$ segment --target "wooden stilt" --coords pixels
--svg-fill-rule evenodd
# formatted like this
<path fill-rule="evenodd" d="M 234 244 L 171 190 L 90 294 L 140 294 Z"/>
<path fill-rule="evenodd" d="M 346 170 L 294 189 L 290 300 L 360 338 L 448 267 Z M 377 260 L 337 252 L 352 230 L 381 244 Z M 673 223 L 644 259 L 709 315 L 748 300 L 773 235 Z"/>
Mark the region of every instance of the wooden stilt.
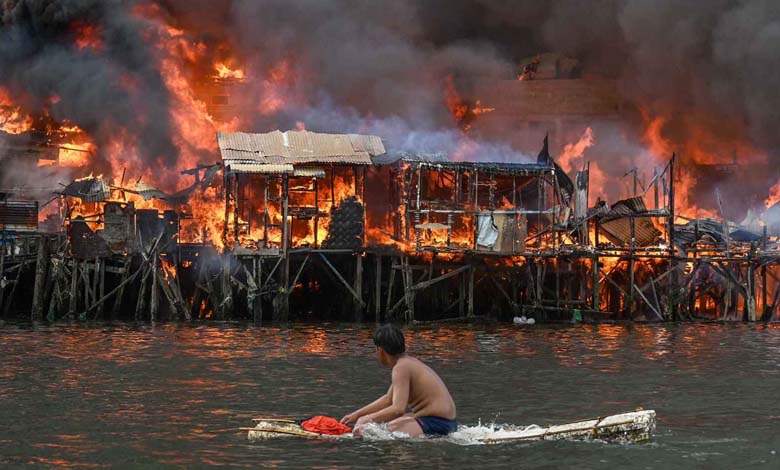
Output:
<path fill-rule="evenodd" d="M 49 250 L 47 237 L 40 235 L 38 246 L 33 295 L 31 314 L 31 321 L 38 321 L 42 319 L 44 307 L 44 301 L 46 294 L 45 287 L 49 263 Z"/>
<path fill-rule="evenodd" d="M 380 254 L 376 254 L 375 257 L 375 300 L 375 323 L 380 323 L 381 309 L 381 295 L 382 261 L 382 257 Z"/>
<path fill-rule="evenodd" d="M 16 279 L 10 292 L 5 306 L 3 312 L 3 317 L 7 317 L 13 302 L 17 288 L 20 282 L 27 260 L 22 260 L 17 273 Z"/>
<path fill-rule="evenodd" d="M 355 322 L 362 322 L 362 311 L 365 304 L 362 300 L 362 289 L 363 267 L 363 256 L 359 252 L 355 257 L 356 261 L 355 270 L 354 289 L 358 298 L 362 302 L 353 302 L 354 313 L 353 317 Z"/>
<path fill-rule="evenodd" d="M 385 321 L 389 321 L 391 318 L 391 304 L 393 297 L 393 291 L 395 286 L 396 272 L 398 266 L 395 261 L 391 257 L 390 262 L 390 266 L 387 292 L 385 306 Z"/>
<path fill-rule="evenodd" d="M 474 300 L 475 270 L 475 266 L 471 264 L 471 269 L 469 269 L 468 290 L 468 305 L 467 318 L 474 318 Z"/>
<path fill-rule="evenodd" d="M 459 317 L 463 318 L 465 317 L 466 297 L 466 280 L 469 273 L 465 272 L 459 277 L 459 294 L 458 298 L 459 312 Z"/>
<path fill-rule="evenodd" d="M 233 309 L 233 296 L 232 285 L 230 281 L 231 266 L 229 253 L 225 253 L 223 256 L 223 261 L 221 283 L 221 290 L 223 298 L 221 312 L 223 316 L 223 319 L 229 319 L 232 317 Z"/>
<path fill-rule="evenodd" d="M 123 268 L 122 279 L 120 282 L 120 288 L 117 293 L 110 314 L 111 319 L 114 320 L 118 318 L 118 315 L 121 310 L 125 287 L 125 281 L 128 277 L 131 264 L 132 260 L 132 255 L 128 254 L 125 258 Z"/>
<path fill-rule="evenodd" d="M 78 291 L 77 293 L 79 274 L 79 261 L 74 259 L 72 264 L 71 279 L 71 284 L 69 294 L 69 303 L 68 316 L 71 318 L 75 318 L 75 314 L 78 307 Z"/>
<path fill-rule="evenodd" d="M 99 273 L 100 278 L 99 279 L 98 296 L 97 294 L 98 299 L 103 299 L 105 292 L 105 281 L 106 263 L 106 259 L 102 259 L 99 264 L 100 268 Z M 103 314 L 105 304 L 103 300 L 98 300 L 98 311 Z"/>
<path fill-rule="evenodd" d="M 4 298 L 5 290 L 4 285 L 5 273 L 6 239 L 5 224 L 0 232 L 0 311 L 2 311 L 4 306 Z"/>
<path fill-rule="evenodd" d="M 96 301 L 98 297 L 99 279 L 99 272 L 100 258 L 96 257 L 93 264 L 93 270 L 91 294 L 91 298 L 90 302 L 85 303 L 85 308 L 90 305 Z"/>
<path fill-rule="evenodd" d="M 147 304 L 147 290 L 148 278 L 151 272 L 151 267 L 146 264 L 146 262 L 141 263 L 143 264 L 145 270 L 142 278 L 138 297 L 136 305 L 135 314 L 135 321 L 141 321 Z"/>
<path fill-rule="evenodd" d="M 92 305 L 86 309 L 86 313 L 94 309 L 99 310 L 99 307 L 104 304 L 106 300 L 116 293 L 122 291 L 126 285 L 134 281 L 135 279 L 140 273 L 144 267 L 143 265 L 137 269 L 133 275 L 127 277 L 117 286 L 108 293 L 102 296 Z M 97 316 L 97 310 L 96 312 L 95 316 Z"/>
<path fill-rule="evenodd" d="M 157 321 L 159 312 L 159 308 L 158 275 L 157 265 L 158 261 L 156 253 L 150 260 L 151 264 L 150 268 L 152 277 L 151 279 L 150 302 L 150 321 L 153 322 Z"/>

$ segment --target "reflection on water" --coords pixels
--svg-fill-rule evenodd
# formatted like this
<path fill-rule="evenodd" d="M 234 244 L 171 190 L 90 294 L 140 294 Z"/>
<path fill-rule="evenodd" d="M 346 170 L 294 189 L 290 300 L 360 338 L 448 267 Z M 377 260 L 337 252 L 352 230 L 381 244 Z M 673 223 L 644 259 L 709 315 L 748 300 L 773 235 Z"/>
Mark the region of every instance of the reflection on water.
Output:
<path fill-rule="evenodd" d="M 407 349 L 432 365 L 444 378 L 457 402 L 460 420 L 465 423 L 545 424 L 619 412 L 643 406 L 659 412 L 658 434 L 652 444 L 628 447 L 569 443 L 515 444 L 501 447 L 500 454 L 486 449 L 461 449 L 449 444 L 295 441 L 248 443 L 237 427 L 250 425 L 252 417 L 327 414 L 341 416 L 386 391 L 390 372 L 375 362 L 371 326 L 337 325 L 269 327 L 238 325 L 71 325 L 37 326 L 0 324 L 0 423 L 0 466 L 86 467 L 112 465 L 224 465 L 254 467 L 258 465 L 354 467 L 424 462 L 430 465 L 479 466 L 505 465 L 522 460 L 528 466 L 633 465 L 640 461 L 649 468 L 662 468 L 680 460 L 724 466 L 778 462 L 770 451 L 780 451 L 777 414 L 774 397 L 779 384 L 780 326 L 722 324 L 530 326 L 427 326 L 407 329 Z M 724 427 L 735 442 L 721 442 Z"/>

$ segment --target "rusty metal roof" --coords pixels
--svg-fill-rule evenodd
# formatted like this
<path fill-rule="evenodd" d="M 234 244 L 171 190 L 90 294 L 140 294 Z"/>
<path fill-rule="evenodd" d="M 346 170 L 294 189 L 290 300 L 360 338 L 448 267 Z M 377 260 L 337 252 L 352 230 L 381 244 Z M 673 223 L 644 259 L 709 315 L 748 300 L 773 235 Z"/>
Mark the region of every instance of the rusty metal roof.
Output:
<path fill-rule="evenodd" d="M 379 136 L 351 134 L 330 134 L 305 131 L 292 131 L 282 132 L 277 130 L 261 134 L 239 133 L 217 133 L 217 139 L 224 160 L 251 160 L 264 164 L 340 163 L 370 165 L 372 156 L 383 154 L 385 149 Z"/>

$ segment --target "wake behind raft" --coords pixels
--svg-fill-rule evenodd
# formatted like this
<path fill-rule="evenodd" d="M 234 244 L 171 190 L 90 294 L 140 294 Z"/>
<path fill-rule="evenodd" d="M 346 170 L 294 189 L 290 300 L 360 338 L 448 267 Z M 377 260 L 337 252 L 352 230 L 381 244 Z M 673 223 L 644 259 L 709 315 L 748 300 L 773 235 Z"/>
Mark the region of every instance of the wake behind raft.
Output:
<path fill-rule="evenodd" d="M 611 442 L 642 442 L 650 439 L 655 429 L 656 415 L 654 410 L 640 410 L 636 411 L 576 421 L 568 423 L 544 427 L 536 426 L 521 427 L 509 426 L 492 427 L 476 426 L 462 426 L 449 437 L 476 444 L 496 444 L 510 442 L 542 440 L 597 440 Z M 347 426 L 341 424 L 334 418 L 319 416 L 306 420 L 299 420 L 287 418 L 257 418 L 255 427 L 240 428 L 248 432 L 248 440 L 261 440 L 296 437 L 314 439 L 352 438 L 351 429 Z"/>

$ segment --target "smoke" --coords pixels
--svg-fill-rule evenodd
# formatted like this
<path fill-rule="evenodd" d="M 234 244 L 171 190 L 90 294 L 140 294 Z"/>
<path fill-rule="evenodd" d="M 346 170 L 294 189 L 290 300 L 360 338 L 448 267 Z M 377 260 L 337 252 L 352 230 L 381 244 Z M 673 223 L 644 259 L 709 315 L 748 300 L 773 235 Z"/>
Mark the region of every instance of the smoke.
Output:
<path fill-rule="evenodd" d="M 246 97 L 242 130 L 259 132 L 292 127 L 302 120 L 310 130 L 341 132 L 375 132 L 403 150 L 459 152 L 464 139 L 444 103 L 443 90 L 449 76 L 467 99 L 478 81 L 515 78 L 520 60 L 546 50 L 580 59 L 584 75 L 617 78 L 626 107 L 666 118 L 660 133 L 683 158 L 696 161 L 692 146 L 723 160 L 735 155 L 749 162 L 777 162 L 780 89 L 774 82 L 780 74 L 780 57 L 775 46 L 780 38 L 780 4 L 771 0 L 633 0 L 555 1 L 451 0 L 372 2 L 345 0 L 160 0 L 156 2 L 111 0 L 14 0 L 4 2 L 0 40 L 0 82 L 18 93 L 28 107 L 48 107 L 53 117 L 73 121 L 92 135 L 100 148 L 120 129 L 135 137 L 141 159 L 147 164 L 175 162 L 178 150 L 170 115 L 171 97 L 160 74 L 160 51 L 155 50 L 154 20 L 137 15 L 138 8 L 156 8 L 162 18 L 185 31 L 188 40 L 215 47 L 205 61 L 221 55 L 234 56 L 260 84 L 274 85 L 274 75 L 283 68 L 283 106 L 258 112 L 263 90 Z M 620 124 L 593 123 L 596 143 L 585 155 L 620 173 L 647 156 L 641 137 L 642 121 L 638 111 Z M 477 149 L 468 158 L 525 162 L 529 158 L 504 142 L 476 142 L 468 144 Z M 74 24 L 97 25 L 104 44 L 98 50 L 75 47 Z M 758 186 L 769 186 L 778 175 L 764 175 Z M 532 141 L 523 150 L 529 152 L 541 143 Z"/>
<path fill-rule="evenodd" d="M 0 83 L 10 89 L 25 109 L 38 111 L 47 110 L 54 119 L 74 122 L 94 138 L 99 149 L 107 146 L 120 130 L 134 136 L 138 151 L 147 162 L 174 163 L 178 152 L 172 140 L 169 112 L 170 100 L 159 71 L 158 62 L 150 50 L 148 41 L 150 32 L 145 21 L 131 14 L 130 3 L 119 0 L 62 0 L 53 2 L 41 0 L 11 0 L 3 3 L 0 37 Z M 98 48 L 81 48 L 77 45 L 78 31 L 81 27 L 93 28 L 99 32 L 102 43 Z"/>

